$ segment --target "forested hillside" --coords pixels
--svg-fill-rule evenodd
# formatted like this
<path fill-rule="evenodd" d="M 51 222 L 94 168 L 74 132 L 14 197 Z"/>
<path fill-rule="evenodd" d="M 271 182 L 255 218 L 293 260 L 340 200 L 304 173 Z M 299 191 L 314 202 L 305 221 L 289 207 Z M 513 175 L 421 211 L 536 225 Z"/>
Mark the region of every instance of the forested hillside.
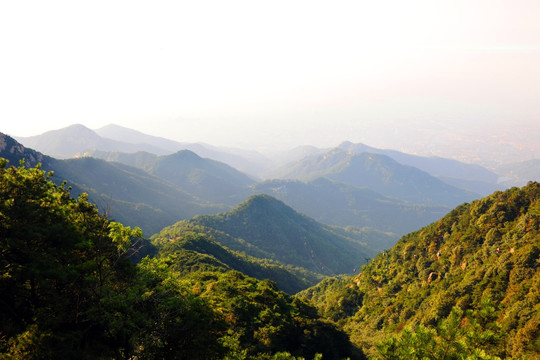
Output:
<path fill-rule="evenodd" d="M 439 359 L 446 350 L 449 356 L 477 356 L 482 359 L 503 358 L 527 359 L 540 357 L 540 183 L 531 183 L 522 189 L 515 188 L 460 206 L 438 221 L 418 231 L 403 237 L 391 250 L 381 253 L 356 276 L 328 279 L 317 286 L 302 292 L 300 296 L 318 307 L 322 315 L 338 322 L 350 335 L 353 342 L 370 354 L 385 358 L 402 358 L 408 353 L 425 354 L 426 358 Z"/>
<path fill-rule="evenodd" d="M 109 161 L 118 162 L 142 169 L 151 174 L 167 181 L 204 202 L 223 203 L 233 206 L 246 199 L 246 187 L 254 182 L 250 177 L 223 163 L 214 160 L 202 158 L 192 151 L 182 150 L 169 155 L 159 156 L 144 152 L 130 153 L 96 151 L 84 152 L 85 157 L 91 156 Z"/>
<path fill-rule="evenodd" d="M 128 228 L 101 215 L 84 195 L 75 201 L 64 186 L 56 186 L 40 168 L 8 167 L 5 159 L 0 159 L 0 291 L 2 295 L 0 311 L 0 358 L 12 359 L 294 359 L 298 357 L 313 358 L 322 354 L 324 359 L 363 358 L 361 351 L 354 349 L 345 333 L 318 315 L 315 309 L 304 302 L 278 290 L 274 283 L 247 277 L 239 272 L 207 268 L 188 273 L 184 267 L 175 267 L 176 248 L 156 258 L 147 257 L 135 266 L 129 258 L 141 236 L 141 230 Z"/>
<path fill-rule="evenodd" d="M 91 158 L 86 158 L 59 160 L 42 154 L 31 149 L 26 148 L 9 136 L 0 133 L 0 156 L 9 160 L 9 165 L 18 165 L 20 160 L 24 160 L 26 165 L 31 166 L 41 163 L 44 170 L 49 171 L 54 171 L 55 175 L 52 180 L 58 185 L 65 181 L 72 189 L 71 194 L 75 197 L 84 192 L 88 194 L 91 202 L 98 204 L 102 212 L 122 223 L 129 226 L 138 226 L 148 235 L 155 233 L 165 226 L 173 224 L 180 219 L 193 217 L 194 215 L 220 212 L 226 209 L 223 205 L 209 204 L 184 191 L 173 184 L 137 168 L 118 163 Z"/>
<path fill-rule="evenodd" d="M 0 358 L 15 359 L 79 358 L 84 359 L 321 359 L 365 359 L 365 354 L 375 359 L 540 359 L 540 183 L 534 182 L 451 208 L 438 205 L 421 205 L 383 195 L 375 190 L 405 192 L 408 196 L 461 202 L 467 195 L 412 167 L 403 167 L 385 155 L 336 151 L 303 159 L 294 170 L 314 180 L 272 180 L 252 185 L 250 178 L 226 165 L 184 150 L 168 156 L 114 153 L 130 165 L 91 158 L 57 160 L 22 146 L 10 137 L 0 134 L 0 337 Z M 397 234 L 413 230 L 396 242 Z M 153 237 L 144 239 L 140 228 Z"/>
<path fill-rule="evenodd" d="M 199 232 L 204 232 L 215 237 L 217 241 L 231 249 L 244 252 L 255 257 L 272 259 L 286 265 L 297 267 L 302 267 L 310 271 L 326 275 L 333 275 L 343 273 L 351 273 L 372 256 L 375 252 L 364 243 L 347 236 L 341 231 L 319 223 L 308 217 L 298 213 L 280 201 L 267 195 L 258 195 L 251 197 L 231 211 L 215 215 L 204 215 L 185 220 L 164 229 L 152 238 L 157 239 L 165 239 L 169 237 L 176 237 L 187 231 L 195 229 Z"/>
<path fill-rule="evenodd" d="M 171 268 L 181 274 L 186 274 L 201 271 L 215 271 L 222 272 L 236 269 L 244 274 L 261 280 L 268 279 L 275 282 L 279 289 L 290 294 L 296 293 L 319 282 L 324 276 L 307 270 L 303 268 L 283 264 L 266 258 L 262 258 L 246 255 L 244 251 L 234 251 L 229 249 L 213 240 L 213 236 L 206 234 L 203 228 L 193 228 L 193 231 L 179 231 L 173 238 L 171 232 L 163 232 L 153 238 L 153 242 L 159 250 L 158 257 L 167 258 Z M 166 234 L 165 238 L 161 237 Z"/>

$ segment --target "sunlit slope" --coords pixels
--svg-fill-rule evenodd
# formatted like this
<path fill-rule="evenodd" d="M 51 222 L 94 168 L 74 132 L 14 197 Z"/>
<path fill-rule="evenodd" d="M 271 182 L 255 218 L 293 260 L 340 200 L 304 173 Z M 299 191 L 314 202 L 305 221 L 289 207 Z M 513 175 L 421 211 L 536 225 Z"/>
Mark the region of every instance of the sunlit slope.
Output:
<path fill-rule="evenodd" d="M 344 273 L 351 273 L 375 253 L 363 243 L 345 235 L 342 231 L 317 222 L 310 218 L 297 212 L 280 201 L 267 195 L 258 195 L 251 197 L 231 211 L 215 215 L 198 216 L 192 219 L 183 221 L 163 230 L 161 234 L 183 230 L 191 230 L 195 227 L 200 232 L 205 232 L 214 236 L 217 241 L 230 248 L 253 256 L 275 260 L 287 265 L 302 267 L 319 274 L 330 275 Z"/>
<path fill-rule="evenodd" d="M 293 294 L 317 283 L 323 278 L 321 275 L 310 272 L 304 269 L 287 266 L 268 259 L 261 259 L 231 250 L 213 240 L 211 236 L 200 233 L 188 231 L 169 232 L 164 231 L 152 237 L 152 241 L 159 249 L 158 258 L 167 258 L 170 268 L 183 276 L 194 272 L 213 271 L 223 272 L 233 270 L 239 271 L 247 275 L 261 280 L 268 279 L 274 281 L 280 289 L 288 293 Z"/>
<path fill-rule="evenodd" d="M 317 286 L 303 292 L 302 296 L 309 299 L 318 306 L 322 314 L 341 323 L 351 335 L 353 341 L 373 353 L 373 346 L 375 342 L 401 330 L 404 326 L 419 323 L 434 326 L 449 314 L 453 306 L 457 305 L 463 309 L 478 309 L 483 298 L 490 297 L 497 305 L 494 325 L 503 336 L 499 344 L 489 348 L 489 353 L 503 357 L 529 358 L 540 355 L 539 331 L 540 313 L 540 184 L 532 183 L 522 188 L 513 188 L 458 207 L 440 220 L 418 231 L 405 236 L 389 251 L 380 254 L 356 276 L 326 280 Z"/>

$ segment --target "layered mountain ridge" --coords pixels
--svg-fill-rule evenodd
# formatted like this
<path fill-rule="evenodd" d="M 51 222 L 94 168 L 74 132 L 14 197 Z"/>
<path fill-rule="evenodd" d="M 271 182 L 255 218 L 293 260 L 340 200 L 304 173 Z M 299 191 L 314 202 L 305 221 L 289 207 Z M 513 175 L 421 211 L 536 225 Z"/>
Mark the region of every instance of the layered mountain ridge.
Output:
<path fill-rule="evenodd" d="M 396 161 L 385 155 L 370 153 L 362 153 L 358 154 L 340 149 L 335 149 L 326 153 L 307 157 L 301 161 L 282 168 L 276 172 L 276 177 L 286 179 L 296 179 L 308 181 L 323 177 L 358 187 L 372 189 L 384 195 L 415 203 L 436 204 L 455 206 L 463 202 L 472 200 L 479 195 L 456 188 L 414 167 L 402 165 Z"/>
<path fill-rule="evenodd" d="M 85 151 L 108 161 L 88 156 L 59 160 L 28 148 L 0 133 L 0 156 L 16 166 L 22 159 L 27 167 L 41 163 L 42 170 L 53 171 L 56 184 L 66 180 L 73 197 L 84 191 L 110 219 L 132 226 L 142 226 L 153 242 L 137 259 L 143 268 L 153 287 L 177 282 L 180 290 L 171 299 L 186 295 L 195 304 L 211 303 L 219 317 L 223 315 L 229 325 L 228 335 L 219 341 L 240 352 L 240 343 L 256 359 L 259 350 L 269 353 L 296 347 L 279 348 L 274 339 L 311 339 L 319 330 L 340 331 L 329 345 L 317 343 L 319 349 L 349 347 L 347 334 L 363 360 L 363 353 L 376 358 L 408 358 L 412 353 L 429 358 L 522 359 L 537 358 L 540 353 L 540 183 L 531 181 L 528 185 L 495 192 L 484 197 L 441 181 L 456 174 L 455 182 L 467 185 L 492 184 L 492 175 L 480 169 L 441 159 L 421 160 L 413 156 L 404 161 L 425 161 L 417 167 L 401 163 L 387 153 L 367 152 L 364 144 L 343 143 L 342 147 L 320 152 L 315 148 L 300 149 L 303 159 L 281 168 L 286 179 L 271 179 L 259 183 L 231 166 L 202 156 L 190 150 L 180 150 L 164 156 L 147 152 Z M 96 269 L 82 262 L 78 271 L 99 274 L 100 241 L 110 241 L 111 266 L 116 266 L 114 258 L 123 251 L 118 242 L 128 242 L 130 235 L 119 236 L 100 227 L 100 239 L 82 241 L 73 251 L 74 257 L 84 255 L 86 250 L 96 246 Z M 535 175 L 535 161 L 510 166 L 505 170 L 510 178 Z M 46 242 L 67 239 L 54 236 L 60 225 L 42 222 L 48 238 L 38 244 L 46 251 L 57 251 Z M 30 242 L 36 239 L 27 230 L 28 212 L 18 212 L 22 219 L 2 217 L 6 224 L 13 220 Z M 300 308 L 313 319 L 326 318 L 313 329 L 297 317 Z M 113 314 L 133 314 L 111 297 L 106 304 Z M 62 285 L 62 274 L 44 274 L 58 276 L 55 281 L 42 283 L 44 294 Z M 2 173 L 42 177 L 38 172 L 12 168 Z M 154 298 L 150 292 L 135 296 L 136 289 L 129 289 L 137 302 Z M 297 309 L 288 313 L 283 302 L 267 303 L 283 297 Z M 18 194 L 2 203 L 7 212 L 17 202 Z M 19 287 L 30 294 L 35 291 L 30 280 Z M 52 262 L 70 271 L 70 265 L 52 257 Z M 0 340 L 0 352 L 14 347 Z M 302 290 L 295 298 L 286 297 L 278 288 L 292 294 Z M 140 141 L 140 134 L 134 131 L 129 141 Z M 437 164 L 445 164 L 447 172 L 437 172 Z M 396 244 L 396 233 L 407 233 Z M 3 285 L 10 283 L 9 275 L 3 277 Z M 23 341 L 23 334 L 8 341 Z M 17 236 L 2 240 L 19 242 Z M 16 255 L 17 247 L 6 249 Z M 73 128 L 84 135 L 85 128 Z M 237 334 L 231 330 L 242 324 Z M 99 280 L 98 275 L 83 278 Z M 30 201 L 31 208 L 41 201 Z"/>
<path fill-rule="evenodd" d="M 326 275 L 342 273 L 351 273 L 375 253 L 367 244 L 346 235 L 343 231 L 321 224 L 310 218 L 297 212 L 280 201 L 267 195 L 257 195 L 251 197 L 231 211 L 214 215 L 205 215 L 197 216 L 189 220 L 184 220 L 170 227 L 164 229 L 152 239 L 157 242 L 163 242 L 167 238 L 174 238 L 187 231 L 194 231 L 214 237 L 216 241 L 231 249 L 245 252 L 249 255 L 261 258 L 264 257 L 281 262 L 282 264 L 302 267 L 317 273 Z"/>

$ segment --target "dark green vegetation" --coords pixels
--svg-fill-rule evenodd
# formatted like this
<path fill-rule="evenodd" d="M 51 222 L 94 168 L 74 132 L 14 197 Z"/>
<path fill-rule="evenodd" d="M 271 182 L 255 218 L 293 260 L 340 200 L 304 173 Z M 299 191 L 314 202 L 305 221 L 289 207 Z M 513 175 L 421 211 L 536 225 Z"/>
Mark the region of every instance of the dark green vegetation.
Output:
<path fill-rule="evenodd" d="M 304 302 L 278 290 L 273 282 L 253 279 L 235 271 L 217 270 L 220 260 L 208 258 L 208 267 L 204 269 L 177 267 L 176 258 L 182 252 L 172 242 L 163 247 L 156 258 L 146 258 L 136 266 L 128 258 L 141 234 L 140 230 L 128 228 L 101 215 L 84 195 L 74 200 L 64 186 L 56 186 L 40 168 L 9 167 L 3 158 L 0 164 L 0 294 L 0 357 L 10 359 L 256 359 L 291 359 L 298 356 L 313 358 L 319 353 L 326 359 L 363 358 L 362 353 L 352 347 L 347 336 L 330 322 L 320 318 L 315 309 Z M 179 243 L 192 243 L 191 248 L 197 249 L 198 234 L 187 234 Z"/>
<path fill-rule="evenodd" d="M 189 150 L 183 150 L 170 155 L 158 156 L 143 152 L 139 152 L 131 154 L 115 152 L 102 152 L 94 151 L 90 152 L 91 156 L 109 161 L 119 162 L 142 169 L 149 173 L 167 181 L 188 193 L 206 202 L 223 203 L 230 205 L 236 205 L 244 199 L 245 188 L 255 182 L 250 177 L 223 163 L 214 160 L 204 159 Z"/>
<path fill-rule="evenodd" d="M 280 201 L 267 195 L 257 195 L 250 198 L 231 211 L 216 215 L 204 215 L 195 217 L 190 220 L 185 220 L 164 229 L 152 238 L 159 243 L 165 242 L 169 238 L 175 238 L 187 230 L 194 230 L 213 236 L 217 242 L 235 251 L 242 251 L 251 256 L 272 259 L 286 265 L 304 268 L 312 272 L 325 275 L 333 275 L 343 273 L 352 273 L 364 263 L 366 258 L 370 257 L 375 253 L 366 244 L 347 236 L 344 232 L 321 224 L 295 211 Z"/>
<path fill-rule="evenodd" d="M 25 148 L 7 136 L 0 136 L 0 154 L 16 164 L 23 158 L 27 167 L 9 168 L 1 163 L 0 238 L 0 358 L 100 358 L 153 359 L 176 358 L 272 359 L 313 358 L 363 358 L 363 352 L 380 359 L 527 359 L 540 357 L 539 326 L 540 191 L 538 182 L 494 194 L 451 211 L 442 205 L 418 205 L 379 194 L 385 191 L 404 191 L 427 202 L 456 201 L 461 195 L 427 174 L 377 154 L 353 154 L 363 146 L 351 144 L 351 154 L 339 150 L 298 162 L 299 169 L 314 176 L 312 181 L 276 180 L 250 185 L 251 180 L 232 168 L 185 151 L 167 155 L 108 153 L 117 163 L 90 158 L 57 160 Z M 483 186 L 483 177 L 490 176 L 480 169 L 447 162 L 457 176 L 453 181 Z M 441 219 L 403 238 L 391 249 L 370 257 L 394 244 L 398 233 L 416 229 L 436 219 Z M 294 211 L 286 203 L 313 217 L 347 227 L 327 226 Z M 151 240 L 143 239 L 139 230 L 126 227 L 111 219 L 155 233 Z M 52 184 L 41 170 L 30 167 L 40 162 L 44 170 L 55 170 Z M 412 158 L 428 168 L 440 161 Z M 223 212 L 247 197 L 245 201 L 232 210 L 215 215 L 193 215 Z M 291 295 L 320 281 L 319 285 Z M 89 201 L 97 202 L 101 213 Z M 312 154 L 318 149 L 303 149 Z"/>
<path fill-rule="evenodd" d="M 540 183 L 532 183 L 521 189 L 515 188 L 460 206 L 437 222 L 402 238 L 391 250 L 381 253 L 356 276 L 327 279 L 317 286 L 301 293 L 300 297 L 311 300 L 325 317 L 337 321 L 350 335 L 353 342 L 368 353 L 385 359 L 404 358 L 404 354 L 415 354 L 416 359 L 471 358 L 489 359 L 497 357 L 521 359 L 538 358 L 540 354 Z"/>
<path fill-rule="evenodd" d="M 224 271 L 235 270 L 252 277 L 259 279 L 268 279 L 274 281 L 279 289 L 291 294 L 295 293 L 319 282 L 323 276 L 299 267 L 286 266 L 276 261 L 247 255 L 243 252 L 235 251 L 229 249 L 212 240 L 213 236 L 203 233 L 204 229 L 200 227 L 194 227 L 192 231 L 176 228 L 172 231 L 168 228 L 154 237 L 153 243 L 160 248 L 160 255 L 167 254 L 172 269 L 181 274 L 199 271 Z"/>
<path fill-rule="evenodd" d="M 171 183 L 137 168 L 113 162 L 89 158 L 58 160 L 24 147 L 8 136 L 0 135 L 0 156 L 8 159 L 12 165 L 17 164 L 24 158 L 26 165 L 33 166 L 40 162 L 45 171 L 54 171 L 55 175 L 53 179 L 58 185 L 65 179 L 72 188 L 71 194 L 75 197 L 84 192 L 88 194 L 93 203 L 98 204 L 101 211 L 105 212 L 116 220 L 128 226 L 139 226 L 146 233 L 152 234 L 182 218 L 189 218 L 198 214 L 219 212 L 225 210 L 224 205 L 209 204 L 183 191 Z"/>

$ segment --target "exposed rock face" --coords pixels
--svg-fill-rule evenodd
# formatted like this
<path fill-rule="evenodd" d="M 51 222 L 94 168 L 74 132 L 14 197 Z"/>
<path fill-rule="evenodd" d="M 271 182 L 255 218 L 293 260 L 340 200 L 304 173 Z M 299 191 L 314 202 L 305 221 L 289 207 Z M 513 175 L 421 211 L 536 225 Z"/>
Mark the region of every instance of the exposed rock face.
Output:
<path fill-rule="evenodd" d="M 21 144 L 11 137 L 0 132 L 0 156 L 5 158 L 11 163 L 9 164 L 17 166 L 20 160 L 24 158 L 26 166 L 33 166 L 38 163 L 42 163 L 47 159 L 44 155 L 38 152 L 26 148 Z"/>

